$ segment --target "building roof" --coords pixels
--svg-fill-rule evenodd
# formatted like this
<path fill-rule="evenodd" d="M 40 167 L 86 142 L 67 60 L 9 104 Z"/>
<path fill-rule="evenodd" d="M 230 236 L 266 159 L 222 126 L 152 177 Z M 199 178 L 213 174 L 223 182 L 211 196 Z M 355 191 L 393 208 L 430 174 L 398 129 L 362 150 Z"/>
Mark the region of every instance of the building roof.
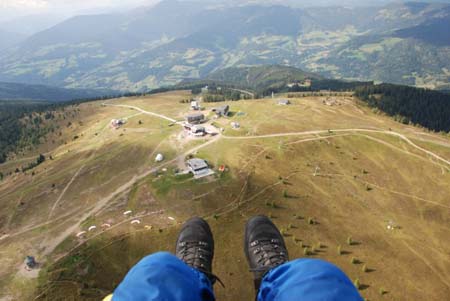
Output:
<path fill-rule="evenodd" d="M 213 109 L 213 111 L 219 114 L 221 114 L 225 115 L 229 110 L 229 105 L 222 105 L 224 106 L 220 106 Z"/>
<path fill-rule="evenodd" d="M 193 119 L 202 119 L 204 118 L 204 114 L 202 113 L 194 113 L 187 115 L 186 118 Z"/>
<path fill-rule="evenodd" d="M 194 171 L 201 170 L 209 167 L 205 160 L 196 158 L 194 158 L 187 161 L 187 165 L 193 169 Z"/>
<path fill-rule="evenodd" d="M 201 131 L 205 131 L 205 127 L 200 125 L 196 125 L 192 127 L 192 130 Z"/>

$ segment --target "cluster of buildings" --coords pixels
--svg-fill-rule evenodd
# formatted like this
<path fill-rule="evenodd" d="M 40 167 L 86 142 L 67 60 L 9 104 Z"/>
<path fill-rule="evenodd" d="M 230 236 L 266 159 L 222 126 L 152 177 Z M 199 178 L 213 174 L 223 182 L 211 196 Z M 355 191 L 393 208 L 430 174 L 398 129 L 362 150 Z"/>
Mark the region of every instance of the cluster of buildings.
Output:
<path fill-rule="evenodd" d="M 184 128 L 189 131 L 192 135 L 197 136 L 203 136 L 207 134 L 214 134 L 208 131 L 206 127 L 201 125 L 203 123 L 207 120 L 205 116 L 202 112 L 193 112 L 193 113 L 186 115 L 185 118 Z M 214 111 L 216 119 L 223 116 L 228 116 L 229 112 L 229 105 L 222 105 L 224 106 L 219 106 L 212 109 L 212 113 Z M 195 111 L 201 110 L 198 101 L 191 101 L 191 109 Z"/>
<path fill-rule="evenodd" d="M 311 79 L 304 79 L 306 80 L 291 83 L 287 84 L 287 87 L 292 88 L 296 86 L 301 87 L 311 87 L 312 83 Z"/>
<path fill-rule="evenodd" d="M 189 131 L 190 131 L 192 135 L 197 136 L 203 136 L 207 133 L 205 127 L 200 125 L 202 123 L 206 120 L 204 114 L 202 113 L 192 113 L 194 114 L 190 114 L 185 117 L 186 120 L 184 124 L 184 128 Z"/>

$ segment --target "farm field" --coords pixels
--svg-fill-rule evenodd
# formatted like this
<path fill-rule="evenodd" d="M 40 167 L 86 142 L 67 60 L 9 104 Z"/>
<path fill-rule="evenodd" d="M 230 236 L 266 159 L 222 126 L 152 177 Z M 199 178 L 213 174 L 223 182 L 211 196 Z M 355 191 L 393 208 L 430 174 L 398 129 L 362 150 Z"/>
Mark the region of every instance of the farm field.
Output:
<path fill-rule="evenodd" d="M 195 214 L 207 218 L 215 235 L 216 247 L 214 270 L 227 287 L 215 286 L 218 300 L 254 300 L 253 285 L 242 248 L 243 228 L 247 219 L 256 214 L 268 214 L 282 230 L 292 259 L 306 256 L 328 260 L 338 265 L 354 280 L 359 279 L 361 295 L 369 300 L 445 300 L 450 294 L 450 153 L 450 138 L 397 122 L 373 111 L 351 96 L 293 98 L 288 106 L 277 105 L 277 98 L 220 103 L 202 103 L 209 124 L 217 130 L 217 135 L 196 138 L 188 136 L 180 123 L 190 111 L 189 105 L 180 101 L 194 97 L 187 91 L 177 91 L 141 97 L 124 98 L 80 104 L 73 122 L 76 126 L 64 130 L 54 146 L 47 144 L 41 149 L 53 157 L 29 172 L 13 174 L 0 183 L 0 300 L 97 300 L 109 294 L 134 264 L 145 255 L 161 250 L 174 251 L 177 232 L 184 221 Z M 176 175 L 189 155 L 205 159 L 216 174 L 200 180 L 187 175 Z M 35 152 L 0 165 L 0 171 L 13 170 L 23 164 L 23 158 L 34 158 Z M 41 265 L 39 270 L 28 272 L 23 269 L 25 255 L 33 255 Z M 230 116 L 214 119 L 211 108 L 225 104 L 230 106 Z M 125 119 L 125 124 L 116 130 L 110 127 L 111 119 Z M 163 162 L 154 162 L 157 153 L 165 155 Z M 239 128 L 233 129 L 230 122 L 239 123 Z M 218 170 L 221 165 L 227 167 L 223 173 Z"/>

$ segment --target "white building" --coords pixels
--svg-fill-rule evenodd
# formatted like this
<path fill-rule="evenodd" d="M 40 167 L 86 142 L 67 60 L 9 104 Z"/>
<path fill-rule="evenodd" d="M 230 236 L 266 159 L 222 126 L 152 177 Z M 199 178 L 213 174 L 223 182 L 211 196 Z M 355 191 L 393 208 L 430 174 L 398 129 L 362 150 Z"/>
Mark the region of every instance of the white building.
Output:
<path fill-rule="evenodd" d="M 123 119 L 112 119 L 110 124 L 111 124 L 112 127 L 117 129 L 118 128 L 123 125 L 124 125 L 126 121 Z"/>
<path fill-rule="evenodd" d="M 194 110 L 199 110 L 200 108 L 198 101 L 192 101 L 191 104 L 191 109 Z"/>
<path fill-rule="evenodd" d="M 204 136 L 206 132 L 206 131 L 205 127 L 199 125 L 195 125 L 191 127 L 191 133 L 197 136 Z"/>
<path fill-rule="evenodd" d="M 278 105 L 289 105 L 290 103 L 290 101 L 286 99 L 282 99 L 278 101 Z"/>
<path fill-rule="evenodd" d="M 231 122 L 231 125 L 233 129 L 239 129 L 240 128 L 240 124 L 237 122 Z"/>

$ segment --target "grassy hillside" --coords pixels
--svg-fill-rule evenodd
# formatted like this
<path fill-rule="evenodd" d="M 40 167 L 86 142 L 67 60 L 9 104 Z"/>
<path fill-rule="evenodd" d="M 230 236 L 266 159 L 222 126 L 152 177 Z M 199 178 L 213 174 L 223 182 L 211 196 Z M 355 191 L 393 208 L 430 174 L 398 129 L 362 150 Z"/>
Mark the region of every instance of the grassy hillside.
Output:
<path fill-rule="evenodd" d="M 353 280 L 358 278 L 362 284 L 360 293 L 369 300 L 444 300 L 450 292 L 448 255 L 450 251 L 448 222 L 450 215 L 448 202 L 450 174 L 450 141 L 448 137 L 396 122 L 388 117 L 376 113 L 351 96 L 321 96 L 292 98 L 291 106 L 277 106 L 275 100 L 267 99 L 230 102 L 231 117 L 214 120 L 214 126 L 224 129 L 223 133 L 213 137 L 189 139 L 178 124 L 151 114 L 156 113 L 180 121 L 190 108 L 180 101 L 192 96 L 187 92 L 170 92 L 151 96 L 114 99 L 103 105 L 101 101 L 80 104 L 71 127 L 62 128 L 61 141 L 50 150 L 53 160 L 47 160 L 32 171 L 7 176 L 0 184 L 0 250 L 5 256 L 0 257 L 0 282 L 2 298 L 52 300 L 72 298 L 78 300 L 97 300 L 112 291 L 132 265 L 145 255 L 160 250 L 173 251 L 177 231 L 187 218 L 197 214 L 209 218 L 216 240 L 215 273 L 224 281 L 227 288 L 215 287 L 219 300 L 252 300 L 254 292 L 241 245 L 244 222 L 254 214 L 269 214 L 284 231 L 291 258 L 303 257 L 306 246 L 311 257 L 328 259 L 341 267 Z M 189 153 L 208 160 L 218 174 L 208 179 L 198 180 L 173 175 Z M 27 254 L 35 255 L 42 264 L 40 274 L 25 272 L 20 264 Z M 108 126 L 112 118 L 127 118 L 126 124 L 116 131 Z M 12 161 L 0 165 L 0 171 L 13 170 L 24 161 Z M 99 227 L 79 240 L 75 235 L 93 225 Z M 155 153 L 164 153 L 165 161 L 159 164 L 154 162 Z M 231 121 L 240 122 L 240 129 L 231 129 Z M 229 170 L 222 174 L 216 168 L 223 164 Z M 204 104 L 207 117 L 214 104 Z M 140 225 L 130 225 L 132 219 L 140 219 Z M 122 215 L 125 210 L 133 210 L 131 217 Z M 100 230 L 103 223 L 109 223 L 111 227 Z M 347 244 L 349 236 L 355 243 Z"/>

